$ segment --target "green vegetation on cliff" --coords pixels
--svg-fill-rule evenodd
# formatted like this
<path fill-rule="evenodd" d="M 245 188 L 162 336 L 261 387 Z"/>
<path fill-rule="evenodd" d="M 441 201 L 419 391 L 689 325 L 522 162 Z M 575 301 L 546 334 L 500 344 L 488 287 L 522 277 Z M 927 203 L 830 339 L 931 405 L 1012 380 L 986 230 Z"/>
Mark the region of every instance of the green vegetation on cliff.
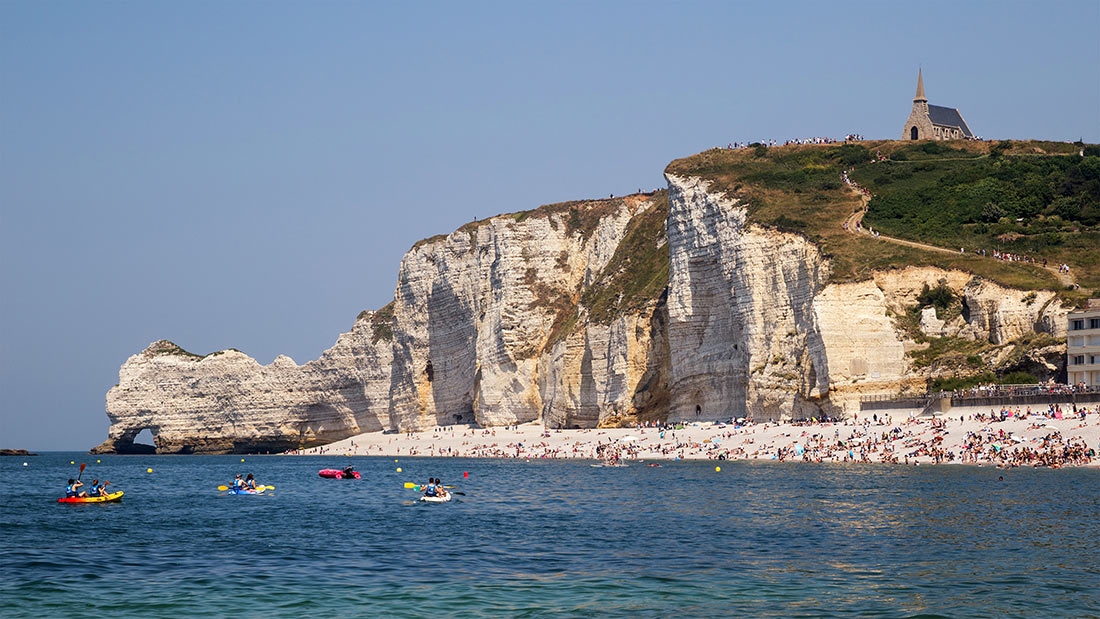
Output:
<path fill-rule="evenodd" d="M 195 354 L 184 349 L 173 342 L 166 340 L 159 340 L 151 345 L 147 351 L 153 355 L 164 355 L 177 356 L 193 360 L 201 360 L 210 357 L 216 356 L 230 351 L 237 352 L 241 352 L 234 348 L 230 348 L 217 351 L 204 355 Z"/>
<path fill-rule="evenodd" d="M 375 312 L 371 319 L 372 333 L 372 342 L 375 343 L 380 340 L 393 341 L 393 331 L 392 327 L 394 316 L 394 302 L 392 301 Z"/>
<path fill-rule="evenodd" d="M 948 152 L 928 148 L 941 145 L 933 142 L 906 147 L 891 155 L 890 160 L 859 166 L 850 176 L 873 193 L 864 222 L 889 235 L 954 248 L 1005 252 L 1055 264 L 1070 263 L 1079 284 L 1092 288 L 1100 286 L 1100 156 L 1008 154 L 1016 143 L 997 142 L 987 154 L 966 153 L 962 158 L 953 148 Z M 928 157 L 928 151 L 942 152 L 942 158 Z"/>
<path fill-rule="evenodd" d="M 666 171 L 674 175 L 703 177 L 715 189 L 745 204 L 751 222 L 803 235 L 817 244 L 831 261 L 833 281 L 861 280 L 880 269 L 921 264 L 968 271 L 1008 286 L 1026 289 L 1064 289 L 1055 274 L 1039 265 L 1002 261 L 972 253 L 979 248 L 1027 254 L 1051 264 L 1066 262 L 1082 286 L 1100 286 L 1100 257 L 1097 240 L 1097 177 L 1096 148 L 1053 142 L 935 142 L 871 141 L 838 145 L 801 145 L 733 150 L 714 149 L 670 163 Z M 861 198 L 842 181 L 842 172 L 851 169 L 850 178 L 869 188 L 873 196 L 864 222 L 880 232 L 949 250 L 945 252 L 898 244 L 843 230 L 843 224 L 863 207 Z M 994 223 L 980 220 L 998 214 L 1002 208 L 1008 215 Z M 1085 292 L 1062 293 L 1068 296 L 1084 296 Z M 959 246 L 971 251 L 958 254 Z"/>
<path fill-rule="evenodd" d="M 645 212 L 633 218 L 613 256 L 596 280 L 587 288 L 580 301 L 588 309 L 590 321 L 602 324 L 608 324 L 621 314 L 640 309 L 660 297 L 668 286 L 669 278 L 670 258 L 666 232 L 666 223 L 669 211 L 667 192 L 661 192 L 655 197 L 658 201 Z"/>

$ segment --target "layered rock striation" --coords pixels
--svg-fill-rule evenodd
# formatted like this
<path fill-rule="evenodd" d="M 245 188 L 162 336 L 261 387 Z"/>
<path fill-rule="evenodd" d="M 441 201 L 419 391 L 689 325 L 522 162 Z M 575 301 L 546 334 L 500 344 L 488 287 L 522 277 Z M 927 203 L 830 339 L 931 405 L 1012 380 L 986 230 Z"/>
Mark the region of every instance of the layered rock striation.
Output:
<path fill-rule="evenodd" d="M 918 368 L 911 357 L 933 338 L 1005 345 L 990 355 L 1010 356 L 1007 344 L 1040 332 L 1063 338 L 1065 311 L 1053 292 L 1011 290 L 960 271 L 915 267 L 877 272 L 866 281 L 831 283 L 829 258 L 805 237 L 752 223 L 746 206 L 695 177 L 667 174 L 668 191 L 608 200 L 565 203 L 468 224 L 452 234 L 418 242 L 401 261 L 393 303 L 378 312 L 366 312 L 317 360 L 300 366 L 284 356 L 265 366 L 232 349 L 200 358 L 166 341 L 157 341 L 122 365 L 119 384 L 108 392 L 109 439 L 95 450 L 127 452 L 141 429 L 151 429 L 159 453 L 209 453 L 271 451 L 321 444 L 366 431 L 422 429 L 451 424 L 499 425 L 540 420 L 550 427 L 592 427 L 644 420 L 774 419 L 848 414 L 858 409 L 861 395 L 922 390 L 931 370 Z M 958 311 L 912 313 L 922 294 L 932 286 L 949 289 Z M 1047 363 L 1012 353 L 1018 363 Z"/>

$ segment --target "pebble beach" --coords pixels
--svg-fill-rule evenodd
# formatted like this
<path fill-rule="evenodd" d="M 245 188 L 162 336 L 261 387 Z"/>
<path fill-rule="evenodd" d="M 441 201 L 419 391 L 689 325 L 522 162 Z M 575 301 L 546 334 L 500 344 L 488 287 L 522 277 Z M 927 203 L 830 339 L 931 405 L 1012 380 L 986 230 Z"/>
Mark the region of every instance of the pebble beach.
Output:
<path fill-rule="evenodd" d="M 606 428 L 560 430 L 547 429 L 537 422 L 504 427 L 446 426 L 427 431 L 398 433 L 365 433 L 321 447 L 289 452 L 300 455 L 399 456 L 542 459 L 597 459 L 597 448 L 602 455 L 613 449 L 624 461 L 713 460 L 767 460 L 820 462 L 883 462 L 913 465 L 951 463 L 1004 466 L 1100 466 L 1100 407 L 1071 409 L 1069 404 L 1039 411 L 1024 408 L 958 412 L 923 418 L 864 414 L 843 421 L 817 422 L 725 423 L 701 422 L 655 427 Z"/>

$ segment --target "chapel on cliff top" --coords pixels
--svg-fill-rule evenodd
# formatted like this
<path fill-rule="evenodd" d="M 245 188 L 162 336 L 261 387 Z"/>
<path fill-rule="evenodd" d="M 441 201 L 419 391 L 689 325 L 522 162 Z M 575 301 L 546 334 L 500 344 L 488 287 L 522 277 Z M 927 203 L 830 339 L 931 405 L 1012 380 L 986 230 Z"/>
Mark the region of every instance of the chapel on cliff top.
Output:
<path fill-rule="evenodd" d="M 921 70 L 919 70 L 916 92 L 913 102 L 912 110 L 905 124 L 902 140 L 917 140 L 926 139 L 939 140 L 962 139 L 974 139 L 973 135 L 957 109 L 929 104 L 925 96 Z"/>

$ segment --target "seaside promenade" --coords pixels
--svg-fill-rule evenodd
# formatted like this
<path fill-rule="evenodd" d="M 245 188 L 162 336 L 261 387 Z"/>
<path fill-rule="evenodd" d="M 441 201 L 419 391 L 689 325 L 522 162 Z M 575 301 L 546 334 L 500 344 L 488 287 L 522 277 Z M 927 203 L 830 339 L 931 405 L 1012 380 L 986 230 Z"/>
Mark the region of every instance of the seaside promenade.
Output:
<path fill-rule="evenodd" d="M 883 412 L 862 414 L 849 420 L 824 422 L 812 421 L 769 423 L 694 423 L 655 427 L 548 430 L 536 423 L 490 428 L 447 426 L 428 431 L 405 433 L 366 433 L 324 446 L 292 452 L 299 455 L 417 456 L 432 457 L 597 459 L 597 448 L 615 447 L 625 461 L 696 460 L 769 460 L 811 462 L 882 462 L 904 464 L 958 463 L 1003 466 L 1100 466 L 1100 406 L 1051 405 L 1042 407 L 1002 407 L 980 412 L 952 412 L 930 417 L 912 417 Z"/>

